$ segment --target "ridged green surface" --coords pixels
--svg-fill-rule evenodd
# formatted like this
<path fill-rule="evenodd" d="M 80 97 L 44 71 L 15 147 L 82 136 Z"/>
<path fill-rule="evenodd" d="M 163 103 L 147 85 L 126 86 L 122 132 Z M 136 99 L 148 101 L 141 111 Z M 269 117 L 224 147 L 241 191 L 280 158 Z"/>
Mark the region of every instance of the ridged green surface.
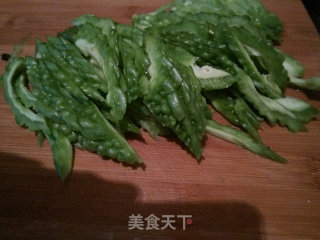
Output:
<path fill-rule="evenodd" d="M 60 33 L 55 37 L 48 37 L 46 43 L 37 39 L 35 57 L 19 58 L 17 53 L 21 46 L 17 47 L 7 66 L 6 73 L 0 78 L 4 85 L 6 99 L 15 115 L 18 124 L 37 132 L 39 146 L 46 137 L 51 145 L 54 162 L 59 175 L 64 181 L 71 171 L 73 160 L 73 146 L 106 156 L 127 164 L 139 164 L 143 161 L 125 139 L 126 132 L 140 134 L 139 127 L 143 128 L 153 137 L 174 134 L 181 142 L 197 159 L 201 158 L 203 138 L 206 132 L 241 146 L 256 154 L 283 163 L 287 161 L 265 146 L 258 133 L 261 121 L 265 120 L 272 125 L 277 123 L 293 132 L 306 131 L 305 124 L 319 115 L 319 111 L 304 101 L 285 96 L 284 92 L 288 84 L 311 90 L 319 90 L 319 77 L 303 80 L 304 67 L 287 54 L 283 53 L 274 46 L 274 42 L 281 42 L 282 24 L 276 16 L 266 10 L 259 0 L 175 0 L 152 13 L 133 16 L 132 25 L 126 25 L 114 22 L 111 18 L 101 18 L 91 15 L 83 15 L 73 21 L 73 26 Z M 207 102 L 231 123 L 243 129 L 238 130 L 229 126 L 224 126 L 211 120 L 213 111 L 208 108 Z"/>

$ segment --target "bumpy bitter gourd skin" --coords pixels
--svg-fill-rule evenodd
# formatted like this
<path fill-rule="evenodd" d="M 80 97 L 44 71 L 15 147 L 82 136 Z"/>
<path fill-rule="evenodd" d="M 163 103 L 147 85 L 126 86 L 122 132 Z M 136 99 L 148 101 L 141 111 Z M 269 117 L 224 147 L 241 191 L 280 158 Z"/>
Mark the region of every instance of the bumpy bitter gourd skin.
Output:
<path fill-rule="evenodd" d="M 188 75 L 184 73 L 186 69 L 183 65 L 172 62 L 167 56 L 165 46 L 156 34 L 150 31 L 146 37 L 146 51 L 150 59 L 151 64 L 149 70 L 150 77 L 151 75 L 149 93 L 144 97 L 144 101 L 152 113 L 155 115 L 162 125 L 168 127 L 173 130 L 180 140 L 195 154 L 198 159 L 201 155 L 201 143 L 205 131 L 206 121 L 205 113 L 206 104 L 201 94 L 201 88 L 199 83 L 190 79 Z"/>
<path fill-rule="evenodd" d="M 62 135 L 57 135 L 49 128 L 45 118 L 39 114 L 33 112 L 37 109 L 35 104 L 36 100 L 34 96 L 28 90 L 24 85 L 24 80 L 26 72 L 26 64 L 24 59 L 16 57 L 12 57 L 9 62 L 6 73 L 4 77 L 5 96 L 7 101 L 10 105 L 16 117 L 18 125 L 27 127 L 31 130 L 43 133 L 49 140 L 51 146 L 54 162 L 59 176 L 64 180 L 69 174 L 72 168 L 72 159 L 73 155 L 72 148 L 68 139 Z"/>
<path fill-rule="evenodd" d="M 79 143 L 86 149 L 86 143 L 92 141 L 98 142 L 96 149 L 89 148 L 90 151 L 98 152 L 99 154 L 107 156 L 129 163 L 140 162 L 141 160 L 132 148 L 127 142 L 103 116 L 94 103 L 89 100 L 79 99 L 73 98 L 70 92 L 68 92 L 61 82 L 56 76 L 56 72 L 51 72 L 46 66 L 42 59 L 30 59 L 31 64 L 38 64 L 37 69 L 41 69 L 42 80 L 36 79 L 36 75 L 33 80 L 33 73 L 29 72 L 31 84 L 34 81 L 41 81 L 46 87 L 46 89 L 41 89 L 47 93 L 48 102 L 53 109 L 54 113 L 54 116 L 60 116 L 54 120 L 66 125 L 69 130 L 65 130 L 68 134 L 76 133 L 83 142 Z M 51 117 L 47 112 L 45 108 L 43 113 Z"/>
<path fill-rule="evenodd" d="M 260 34 L 273 41 L 280 42 L 281 40 L 281 34 L 283 30 L 283 25 L 280 21 L 277 16 L 271 13 L 264 8 L 260 1 L 242 0 L 241 1 L 231 0 L 226 1 L 222 0 L 176 0 L 171 4 L 165 5 L 161 8 L 151 14 L 142 14 L 133 16 L 133 23 L 138 27 L 143 29 L 158 26 L 164 26 L 179 20 L 183 17 L 193 15 L 205 15 L 205 18 L 212 21 L 218 17 L 222 17 L 228 19 L 232 22 L 234 16 L 249 21 L 244 21 L 244 26 L 249 22 Z"/>
<path fill-rule="evenodd" d="M 278 121 L 282 126 L 287 126 L 290 131 L 294 132 L 301 131 L 305 131 L 305 122 L 309 121 L 313 118 L 318 116 L 319 111 L 308 104 L 304 105 L 305 108 L 292 113 L 286 106 L 278 103 L 283 101 L 282 89 L 287 85 L 289 79 L 283 66 L 284 58 L 274 49 L 265 42 L 258 47 L 253 43 L 255 39 L 248 37 L 252 35 L 245 31 L 238 31 L 237 29 L 230 27 L 223 21 L 219 29 L 218 25 L 207 29 L 208 33 L 199 32 L 199 29 L 204 29 L 204 26 L 198 27 L 191 21 L 182 19 L 180 25 L 168 25 L 161 28 L 162 34 L 166 36 L 167 42 L 171 43 L 178 46 L 207 61 L 207 62 L 225 70 L 236 78 L 235 87 L 243 96 L 258 111 L 260 115 L 266 118 L 272 126 Z M 251 47 L 251 51 L 258 53 L 260 57 L 264 59 L 273 56 L 271 60 L 265 61 L 265 67 L 270 70 L 268 77 L 264 77 L 257 69 L 249 53 L 245 48 L 245 44 Z M 298 119 L 304 114 L 304 111 L 308 113 L 303 122 Z M 202 34 L 202 39 L 207 39 L 207 43 L 197 38 L 198 34 Z M 280 67 L 275 68 L 275 63 L 269 62 L 273 59 Z M 210 30 L 216 30 L 210 39 Z M 274 76 L 278 76 L 277 80 L 273 80 Z M 207 49 L 205 54 L 202 49 Z M 240 39 L 245 43 L 240 43 Z M 273 52 L 267 51 L 269 48 Z M 252 131 L 253 135 L 258 136 Z M 238 62 L 234 61 L 236 58 Z M 242 34 L 244 35 L 238 38 Z"/>
<path fill-rule="evenodd" d="M 152 13 L 132 16 L 132 25 L 120 24 L 109 18 L 99 18 L 93 15 L 84 15 L 73 20 L 72 27 L 54 37 L 47 37 L 46 43 L 37 39 L 35 57 L 17 58 L 20 47 L 16 48 L 1 79 L 3 81 L 6 99 L 15 115 L 18 124 L 37 132 L 39 146 L 47 138 L 51 147 L 54 163 L 60 177 L 64 180 L 71 173 L 73 161 L 73 146 L 130 164 L 141 163 L 141 159 L 123 136 L 128 132 L 140 134 L 139 127 L 143 128 L 154 138 L 171 134 L 175 134 L 186 147 L 199 159 L 202 153 L 202 142 L 205 132 L 241 146 L 256 154 L 284 164 L 286 160 L 264 145 L 258 133 L 261 121 L 265 120 L 271 125 L 278 123 L 293 132 L 306 130 L 305 124 L 319 115 L 319 111 L 304 101 L 283 95 L 286 87 L 290 85 L 311 90 L 319 90 L 319 76 L 303 80 L 304 69 L 301 64 L 275 47 L 274 42 L 281 42 L 282 24 L 276 16 L 265 9 L 259 0 L 175 0 Z M 231 123 L 239 127 L 247 133 L 229 126 L 222 125 L 212 120 L 212 111 L 208 107 L 207 102 Z"/>
<path fill-rule="evenodd" d="M 61 35 L 64 36 L 68 36 L 80 50 L 84 56 L 90 56 L 94 63 L 101 68 L 105 78 L 108 82 L 108 86 L 107 103 L 111 109 L 111 113 L 116 119 L 121 120 L 125 113 L 127 105 L 127 100 L 125 94 L 121 88 L 121 74 L 116 57 L 116 53 L 112 47 L 108 43 L 107 37 L 103 34 L 101 29 L 89 23 L 85 23 L 85 24 L 69 29 L 67 33 Z"/>

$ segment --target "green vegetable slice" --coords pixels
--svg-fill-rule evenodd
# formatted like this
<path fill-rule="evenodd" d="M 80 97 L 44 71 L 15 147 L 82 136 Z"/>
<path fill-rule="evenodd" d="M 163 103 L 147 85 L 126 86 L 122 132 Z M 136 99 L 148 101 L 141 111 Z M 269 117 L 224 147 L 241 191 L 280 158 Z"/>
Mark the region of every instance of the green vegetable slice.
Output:
<path fill-rule="evenodd" d="M 121 120 L 125 113 L 127 105 L 127 100 L 125 94 L 120 87 L 121 73 L 116 60 L 116 54 L 113 48 L 109 45 L 107 37 L 103 34 L 100 28 L 98 28 L 91 24 L 85 22 L 85 24 L 70 29 L 61 35 L 66 35 L 70 37 L 76 45 L 85 56 L 90 56 L 94 62 L 95 65 L 102 69 L 104 75 L 108 82 L 108 86 L 107 103 L 111 108 L 110 112 L 116 119 Z"/>
<path fill-rule="evenodd" d="M 49 131 L 47 125 L 44 119 L 41 115 L 35 113 L 26 107 L 25 107 L 16 93 L 14 89 L 14 83 L 21 77 L 23 82 L 25 70 L 25 60 L 21 58 L 16 57 L 12 57 L 7 65 L 6 72 L 3 77 L 4 82 L 5 96 L 6 101 L 8 102 L 15 116 L 17 124 L 21 126 L 25 126 L 29 128 L 29 129 L 33 131 L 37 131 L 41 130 L 46 133 L 50 132 Z"/>
<path fill-rule="evenodd" d="M 148 94 L 144 97 L 144 101 L 150 110 L 157 118 L 163 126 L 170 128 L 187 147 L 194 153 L 198 159 L 201 155 L 201 142 L 205 131 L 206 119 L 204 112 L 207 107 L 203 98 L 200 93 L 201 88 L 198 82 L 193 80 L 187 72 L 186 67 L 172 62 L 165 53 L 165 46 L 159 39 L 155 32 L 151 32 L 146 37 L 146 50 L 151 62 L 149 73 L 151 77 L 150 82 L 150 86 Z M 193 104 L 187 104 L 191 102 Z"/>
<path fill-rule="evenodd" d="M 279 83 L 277 84 L 275 80 L 273 80 L 276 75 L 276 79 L 280 77 L 279 70 L 275 73 L 270 68 L 271 74 L 270 72 L 271 79 L 265 78 L 261 75 L 253 61 L 250 56 L 246 50 L 244 44 L 239 40 L 242 39 L 247 44 L 254 43 L 255 46 L 251 45 L 249 47 L 256 47 L 255 51 L 259 51 L 260 52 L 265 51 L 262 53 L 268 53 L 268 56 L 264 56 L 264 59 L 269 59 L 268 63 L 272 63 L 270 57 L 270 51 L 273 49 L 268 49 L 268 45 L 260 40 L 259 45 L 255 43 L 259 39 L 254 39 L 254 35 L 248 36 L 242 36 L 246 32 L 243 29 L 235 34 L 235 28 L 225 33 L 221 33 L 221 35 L 225 34 L 228 36 L 226 39 L 229 44 L 229 47 L 240 63 L 245 71 L 251 78 L 254 82 L 257 89 L 262 93 L 267 96 L 271 98 L 279 98 L 283 96 L 282 92 L 281 87 L 284 88 L 286 83 L 281 84 Z M 274 64 L 268 64 L 273 68 Z M 282 66 L 282 64 L 279 65 Z"/>
<path fill-rule="evenodd" d="M 188 67 L 192 68 L 194 75 L 199 81 L 200 84 L 203 91 L 207 91 L 225 89 L 230 87 L 238 80 L 230 74 L 220 69 L 213 68 L 212 66 L 207 65 L 199 66 L 197 63 L 197 58 L 188 52 L 184 49 L 180 47 L 176 47 L 169 45 L 167 47 L 171 58 L 180 63 Z"/>
<path fill-rule="evenodd" d="M 116 159 L 122 162 L 133 163 L 140 163 L 141 160 L 137 154 L 123 137 L 114 128 L 105 118 L 95 104 L 89 100 L 82 100 L 75 98 L 64 88 L 63 84 L 57 81 L 57 73 L 50 72 L 47 67 L 43 62 L 43 59 L 33 59 L 29 57 L 27 61 L 28 73 L 30 80 L 37 92 L 45 92 L 43 100 L 46 100 L 46 105 L 42 104 L 38 106 L 39 112 L 41 112 L 48 118 L 66 127 L 64 134 L 71 137 L 73 132 L 78 136 L 78 142 L 81 135 L 82 139 L 82 146 L 86 147 L 90 145 L 89 142 L 98 142 L 98 146 L 94 149 L 90 146 L 89 150 L 96 150 L 100 154 Z M 42 84 L 38 84 L 40 81 Z"/>
<path fill-rule="evenodd" d="M 165 26 L 172 23 L 174 24 L 180 21 L 184 17 L 188 17 L 196 15 L 196 18 L 200 23 L 202 19 L 207 22 L 211 22 L 218 18 L 224 18 L 230 21 L 234 21 L 231 19 L 236 16 L 238 18 L 247 20 L 249 21 L 244 21 L 244 26 L 251 25 L 262 35 L 271 40 L 277 42 L 281 42 L 281 34 L 283 30 L 283 25 L 277 16 L 271 13 L 262 5 L 260 1 L 255 1 L 247 0 L 237 1 L 231 0 L 227 1 L 215 0 L 191 0 L 187 1 L 183 0 L 176 0 L 171 4 L 167 4 L 151 13 L 147 14 L 134 15 L 132 20 L 135 26 L 144 29 L 161 26 Z"/>
<path fill-rule="evenodd" d="M 286 98 L 274 99 L 269 98 L 262 95 L 257 92 L 250 78 L 244 73 L 239 73 L 239 81 L 237 82 L 239 90 L 244 96 L 248 102 L 249 102 L 254 106 L 261 116 L 266 117 L 270 124 L 273 125 L 278 121 L 282 126 L 287 126 L 289 130 L 293 132 L 302 131 L 306 130 L 304 123 L 311 120 L 313 118 L 318 116 L 319 111 L 310 105 L 305 103 L 302 108 L 299 101 L 299 108 L 294 108 Z M 307 111 L 308 115 L 304 116 Z"/>
<path fill-rule="evenodd" d="M 162 126 L 160 122 L 152 114 L 148 109 L 146 105 L 144 104 L 142 99 L 137 99 L 137 100 L 131 103 L 128 108 L 128 115 L 136 124 L 141 126 L 143 129 L 147 131 L 152 138 L 157 139 L 159 135 L 160 136 L 166 136 L 171 135 L 171 133 L 169 129 Z"/>
<path fill-rule="evenodd" d="M 261 156 L 277 162 L 284 163 L 288 162 L 285 159 L 274 152 L 268 147 L 264 145 L 260 142 L 252 138 L 248 135 L 245 133 L 230 126 L 221 125 L 215 121 L 211 120 L 209 120 L 206 129 L 208 133 L 212 135 L 233 143 L 245 148 L 250 151 Z"/>
<path fill-rule="evenodd" d="M 92 64 L 83 56 L 78 48 L 71 43 L 61 38 L 48 37 L 48 43 L 51 47 L 59 60 L 67 66 L 69 63 L 68 71 L 76 72 L 80 76 L 82 80 L 81 84 L 85 83 L 89 83 L 90 85 L 104 93 L 108 93 L 108 84 L 103 75 L 102 70 L 96 67 Z"/>
<path fill-rule="evenodd" d="M 30 109 L 32 107 L 34 110 L 36 107 L 36 103 L 37 99 L 36 98 L 30 91 L 26 86 L 27 83 L 24 75 L 21 75 L 14 84 L 14 90 L 17 95 L 18 96 L 25 107 Z"/>
<path fill-rule="evenodd" d="M 302 78 L 304 74 L 304 70 L 305 70 L 301 63 L 296 60 L 291 56 L 288 54 L 286 54 L 277 49 L 277 51 L 285 58 L 285 62 L 284 60 L 283 65 L 287 72 L 290 77 Z"/>
<path fill-rule="evenodd" d="M 213 91 L 211 92 L 206 92 L 205 95 L 209 100 L 216 110 L 220 112 L 229 122 L 246 130 L 249 134 L 251 136 L 257 140 L 262 141 L 257 131 L 260 125 L 259 118 L 251 109 L 242 98 L 238 97 L 233 97 L 232 93 L 228 92 L 220 91 Z"/>
<path fill-rule="evenodd" d="M 290 77 L 290 83 L 292 86 L 308 90 L 316 91 L 320 91 L 320 77 L 318 76 L 307 79 L 306 80 L 298 78 Z"/>
<path fill-rule="evenodd" d="M 73 163 L 73 149 L 68 138 L 61 134 L 57 132 L 53 132 L 54 137 L 48 137 L 51 148 L 52 153 L 55 167 L 60 178 L 64 181 L 68 177 L 71 172 Z"/>

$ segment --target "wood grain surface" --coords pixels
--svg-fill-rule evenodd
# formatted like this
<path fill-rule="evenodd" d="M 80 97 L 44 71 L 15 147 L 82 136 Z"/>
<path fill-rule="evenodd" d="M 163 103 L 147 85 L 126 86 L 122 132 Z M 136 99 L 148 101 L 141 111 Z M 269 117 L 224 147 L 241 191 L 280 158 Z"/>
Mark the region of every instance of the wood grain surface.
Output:
<path fill-rule="evenodd" d="M 264 123 L 261 135 L 265 142 L 290 162 L 286 165 L 278 164 L 261 158 L 233 145 L 213 137 L 207 137 L 204 146 L 203 160 L 199 164 L 176 140 L 160 138 L 157 142 L 144 133 L 142 139 L 131 139 L 130 142 L 145 162 L 146 168 L 132 169 L 90 153 L 76 150 L 73 173 L 66 183 L 61 182 L 55 172 L 47 142 L 42 149 L 38 148 L 34 133 L 17 126 L 1 89 L 0 98 L 0 239 L 99 239 L 103 240 L 120 239 L 150 240 L 154 239 L 235 240 L 285 240 L 315 240 L 320 238 L 320 121 L 313 121 L 308 124 L 309 132 L 294 134 L 288 132 L 285 128 L 277 127 L 272 128 Z M 101 17 L 110 17 L 122 23 L 129 23 L 132 14 L 152 11 L 168 1 L 162 0 L 118 0 L 68 1 L 10 0 L 0 0 L 0 53 L 10 53 L 13 45 L 30 33 L 31 39 L 23 54 L 33 55 L 35 38 L 44 39 L 46 35 L 53 35 L 69 26 L 72 19 L 82 14 L 93 13 Z M 270 0 L 264 2 L 267 7 L 278 15 L 285 25 L 284 40 L 281 48 L 302 62 L 306 68 L 306 77 L 320 74 L 320 39 L 300 0 Z M 128 223 L 129 215 L 138 213 L 146 217 L 152 213 L 159 217 L 166 214 L 173 215 L 181 214 L 192 215 L 193 222 L 183 232 L 181 222 L 176 223 L 177 230 L 149 231 L 128 231 Z M 286 94 L 306 100 L 320 108 L 319 95 L 314 95 L 309 100 L 305 94 L 289 89 Z M 0 60 L 0 73 L 3 73 L 6 62 Z"/>

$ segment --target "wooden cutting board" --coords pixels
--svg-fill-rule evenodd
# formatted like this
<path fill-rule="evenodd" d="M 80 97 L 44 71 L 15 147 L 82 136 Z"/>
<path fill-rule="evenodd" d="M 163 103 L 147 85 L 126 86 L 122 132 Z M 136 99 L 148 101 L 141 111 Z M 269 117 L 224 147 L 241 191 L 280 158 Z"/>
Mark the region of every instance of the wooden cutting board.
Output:
<path fill-rule="evenodd" d="M 204 144 L 203 160 L 199 164 L 176 140 L 160 138 L 157 142 L 146 134 L 140 139 L 129 141 L 145 161 L 146 169 L 132 169 L 90 153 L 76 150 L 73 174 L 66 183 L 61 182 L 55 172 L 48 143 L 40 150 L 33 133 L 16 125 L 9 107 L 5 102 L 1 88 L 0 97 L 0 239 L 99 239 L 103 240 L 120 239 L 154 239 L 237 240 L 284 239 L 293 240 L 320 239 L 320 121 L 313 121 L 308 124 L 309 132 L 293 134 L 280 127 L 271 128 L 264 123 L 261 133 L 264 142 L 290 161 L 287 165 L 278 164 L 259 157 L 238 147 L 213 137 L 208 137 Z M 64 1 L 63 5 L 60 1 L 15 0 L 1 0 L 0 5 L 0 53 L 10 53 L 13 45 L 30 33 L 32 38 L 24 53 L 28 55 L 33 55 L 35 38 L 44 39 L 46 35 L 53 35 L 69 26 L 73 18 L 86 13 L 92 13 L 102 17 L 110 17 L 122 23 L 129 23 L 132 14 L 152 11 L 168 1 L 162 0 L 147 1 L 143 0 L 124 0 Z M 306 68 L 306 77 L 320 74 L 320 39 L 300 0 L 264 1 L 267 7 L 278 15 L 285 24 L 284 40 L 281 48 L 302 62 Z M 175 229 L 128 231 L 128 221 L 131 214 L 147 217 L 152 213 L 163 221 L 165 215 L 175 215 Z M 187 224 L 184 231 L 181 220 L 176 217 L 180 215 L 192 215 L 192 224 Z M 300 92 L 288 90 L 286 94 L 308 100 L 307 96 Z M 320 108 L 319 95 L 314 95 L 310 103 Z M 5 62 L 0 61 L 0 73 L 4 72 Z"/>

